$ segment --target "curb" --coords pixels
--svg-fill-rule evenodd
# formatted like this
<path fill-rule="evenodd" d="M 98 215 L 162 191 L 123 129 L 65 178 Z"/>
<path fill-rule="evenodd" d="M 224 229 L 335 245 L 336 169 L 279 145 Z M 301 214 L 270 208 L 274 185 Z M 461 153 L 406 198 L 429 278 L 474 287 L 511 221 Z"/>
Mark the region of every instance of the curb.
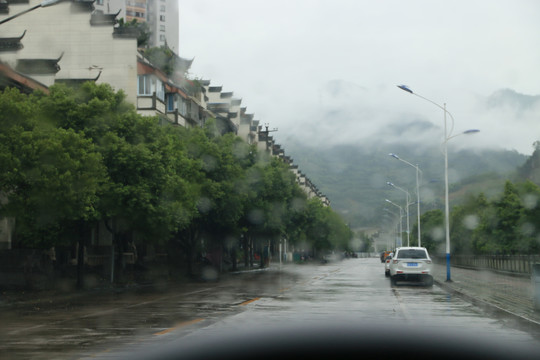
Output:
<path fill-rule="evenodd" d="M 532 319 L 516 313 L 510 310 L 497 305 L 485 300 L 466 293 L 455 288 L 445 282 L 434 279 L 435 284 L 443 289 L 448 292 L 456 295 L 473 304 L 474 305 L 487 309 L 493 313 L 510 317 L 529 329 L 536 332 L 540 332 L 540 322 L 536 320 Z"/>

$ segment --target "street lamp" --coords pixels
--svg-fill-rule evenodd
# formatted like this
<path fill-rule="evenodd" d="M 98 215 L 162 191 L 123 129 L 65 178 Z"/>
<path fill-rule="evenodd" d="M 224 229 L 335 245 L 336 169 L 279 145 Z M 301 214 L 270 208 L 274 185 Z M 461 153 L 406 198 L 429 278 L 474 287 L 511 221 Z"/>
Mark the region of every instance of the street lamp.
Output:
<path fill-rule="evenodd" d="M 393 153 L 391 153 L 388 155 L 411 166 L 416 169 L 416 182 L 417 204 L 417 218 L 418 240 L 418 245 L 420 248 L 421 244 L 421 237 L 420 216 L 421 218 L 420 211 L 420 202 L 419 181 L 419 174 L 421 171 L 418 165 L 414 165 L 411 163 L 401 158 L 397 155 Z"/>
<path fill-rule="evenodd" d="M 403 230 L 402 229 L 402 223 L 403 211 L 402 207 L 398 205 L 387 199 L 385 199 L 385 201 L 399 208 L 400 212 L 399 230 L 400 234 L 399 233 L 400 241 L 401 239 Z M 400 242 L 400 247 L 401 245 L 401 241 Z M 397 247 L 397 243 L 396 246 L 394 247 Z"/>
<path fill-rule="evenodd" d="M 410 199 L 409 192 L 406 190 L 397 186 L 390 182 L 387 182 L 387 186 L 388 185 L 402 191 L 406 193 L 406 208 L 407 228 L 407 246 L 410 246 L 410 237 L 409 232 L 410 234 L 409 227 L 409 211 Z"/>
<path fill-rule="evenodd" d="M 451 135 L 454 127 L 454 119 L 451 113 L 446 108 L 446 102 L 442 106 L 429 99 L 422 96 L 412 91 L 411 89 L 404 85 L 396 85 L 400 89 L 423 99 L 443 110 L 444 114 L 444 151 L 443 149 L 445 164 L 445 224 L 446 246 L 446 253 L 447 275 L 446 281 L 451 283 L 450 258 L 450 242 L 449 219 L 449 207 L 448 184 L 448 159 L 447 142 L 451 139 L 459 135 L 476 133 L 480 131 L 474 128 L 455 135 Z M 447 113 L 452 121 L 452 125 L 449 133 L 447 129 Z"/>
<path fill-rule="evenodd" d="M 7 18 L 0 21 L 0 25 L 11 20 L 27 13 L 41 7 L 45 7 L 53 5 L 63 0 L 45 0 L 41 2 L 41 3 L 21 12 Z"/>
<path fill-rule="evenodd" d="M 397 214 L 390 210 L 386 208 L 382 208 L 387 214 L 383 214 L 383 218 L 384 217 L 390 216 L 388 214 L 390 214 L 395 217 L 398 221 L 396 223 L 394 227 L 394 236 L 392 242 L 387 241 L 387 249 L 395 249 L 396 247 L 396 241 L 398 237 L 399 231 L 399 227 L 398 225 L 400 224 L 401 220 L 400 214 Z"/>

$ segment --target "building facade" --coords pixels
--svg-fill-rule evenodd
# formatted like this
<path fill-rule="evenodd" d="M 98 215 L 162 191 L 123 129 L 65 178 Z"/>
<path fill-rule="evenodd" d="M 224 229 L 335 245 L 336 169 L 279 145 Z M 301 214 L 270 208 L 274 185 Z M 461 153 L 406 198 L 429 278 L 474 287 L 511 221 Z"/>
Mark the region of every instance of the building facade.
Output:
<path fill-rule="evenodd" d="M 56 82 L 80 82 L 89 80 L 111 84 L 116 90 L 123 89 L 129 102 L 136 103 L 137 61 L 137 37 L 116 36 L 114 26 L 114 18 L 99 18 L 93 13 L 93 9 L 87 2 L 75 1 L 64 1 L 48 7 L 39 8 L 1 24 L 0 42 L 17 37 L 20 45 L 0 51 L 0 61 L 15 71 L 48 87 Z M 40 3 L 40 0 L 32 0 L 27 3 L 17 2 L 9 5 L 9 14 L 18 14 Z M 0 14 L 0 21 L 9 16 Z"/>
<path fill-rule="evenodd" d="M 95 9 L 106 14 L 117 14 L 118 19 L 122 18 L 127 22 L 134 20 L 141 22 L 146 22 L 149 26 L 150 31 L 149 46 L 154 47 L 167 46 L 177 54 L 179 50 L 179 9 L 177 0 L 96 0 L 95 5 Z"/>

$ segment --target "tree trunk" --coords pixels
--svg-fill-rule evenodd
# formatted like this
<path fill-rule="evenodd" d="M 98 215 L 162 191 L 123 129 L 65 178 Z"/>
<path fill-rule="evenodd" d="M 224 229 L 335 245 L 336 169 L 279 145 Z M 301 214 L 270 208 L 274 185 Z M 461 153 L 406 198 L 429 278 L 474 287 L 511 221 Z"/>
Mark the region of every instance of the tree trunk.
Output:
<path fill-rule="evenodd" d="M 243 254 L 244 260 L 244 267 L 247 268 L 249 267 L 249 247 L 247 235 L 244 235 L 242 239 Z"/>
<path fill-rule="evenodd" d="M 85 241 L 85 237 L 84 226 L 81 222 L 77 225 L 78 229 L 78 240 L 77 263 L 77 286 L 76 284 L 78 290 L 84 289 L 84 261 Z"/>
<path fill-rule="evenodd" d="M 112 237 L 111 242 L 111 271 L 110 282 L 114 284 L 115 276 L 115 268 L 116 264 L 115 257 L 115 247 L 117 242 L 116 229 L 116 222 L 114 218 L 111 218 L 111 222 L 112 224 L 110 226 L 107 220 L 104 221 L 104 224 L 107 230 L 111 233 Z"/>
<path fill-rule="evenodd" d="M 232 271 L 236 271 L 238 270 L 237 263 L 237 249 L 236 245 L 234 246 L 233 246 L 230 253 L 232 262 Z"/>
<path fill-rule="evenodd" d="M 253 268 L 254 264 L 253 265 L 254 255 L 254 244 L 253 240 L 251 236 L 249 236 L 249 267 L 250 269 Z"/>

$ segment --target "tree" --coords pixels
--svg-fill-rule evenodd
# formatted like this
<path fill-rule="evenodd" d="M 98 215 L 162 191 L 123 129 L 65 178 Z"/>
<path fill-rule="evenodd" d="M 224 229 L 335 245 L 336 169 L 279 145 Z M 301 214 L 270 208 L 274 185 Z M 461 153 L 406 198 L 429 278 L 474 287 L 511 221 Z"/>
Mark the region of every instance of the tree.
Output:
<path fill-rule="evenodd" d="M 118 22 L 119 27 L 121 31 L 128 32 L 132 32 L 137 35 L 137 47 L 144 47 L 148 45 L 148 41 L 151 33 L 148 24 L 145 22 L 138 22 L 136 18 L 126 23 L 122 17 Z"/>
<path fill-rule="evenodd" d="M 521 201 L 515 185 L 509 181 L 506 181 L 503 194 L 500 200 L 494 202 L 493 204 L 497 220 L 493 232 L 493 239 L 494 249 L 496 252 L 507 253 L 511 253 L 515 252 L 515 243 L 520 242 L 522 238 L 522 234 L 520 233 L 518 224 L 523 215 L 524 210 L 521 204 Z"/>
<path fill-rule="evenodd" d="M 2 153 L 6 154 L 11 149 L 11 164 L 2 162 L 1 168 L 2 176 L 2 191 L 6 194 L 7 202 L 3 207 L 3 215 L 17 218 L 16 236 L 17 246 L 47 248 L 60 245 L 59 240 L 61 231 L 60 225 L 70 221 L 81 221 L 88 222 L 95 221 L 98 217 L 96 206 L 98 201 L 98 194 L 102 185 L 106 180 L 106 175 L 100 154 L 96 152 L 92 143 L 72 131 L 60 129 L 51 129 L 43 130 L 37 127 L 31 131 L 3 133 L 0 137 L 2 144 Z"/>
<path fill-rule="evenodd" d="M 519 231 L 521 234 L 521 241 L 516 244 L 516 251 L 521 254 L 538 254 L 540 250 L 540 187 L 531 181 L 527 181 L 524 183 L 518 185 L 518 190 L 523 208 L 523 215 L 518 223 Z"/>
<path fill-rule="evenodd" d="M 536 141 L 533 145 L 534 150 L 531 156 L 527 158 L 525 162 L 522 166 L 518 168 L 518 175 L 523 181 L 528 180 L 536 184 L 540 184 L 540 141 Z"/>
<path fill-rule="evenodd" d="M 452 209 L 450 222 L 451 246 L 451 254 L 469 254 L 477 251 L 475 239 L 481 240 L 481 236 L 476 236 L 482 228 L 480 223 L 485 222 L 485 209 L 487 205 L 485 194 L 481 193 L 477 196 L 469 196 L 463 204 Z"/>
<path fill-rule="evenodd" d="M 436 209 L 438 210 L 431 210 L 424 213 L 421 217 L 421 226 L 422 246 L 426 248 L 430 253 L 445 253 L 444 234 L 444 222 L 443 211 Z"/>
<path fill-rule="evenodd" d="M 64 219 L 62 225 L 49 221 L 47 229 L 41 232 L 52 238 L 59 238 L 53 230 L 65 233 L 64 237 L 73 236 L 72 226 L 64 222 L 77 219 L 80 228 L 88 228 L 101 220 L 112 231 L 114 244 L 119 247 L 119 253 L 123 253 L 136 236 L 143 241 L 157 244 L 166 242 L 172 233 L 187 226 L 194 215 L 196 201 L 193 188 L 198 188 L 189 179 L 197 180 L 196 162 L 188 156 L 187 148 L 182 144 L 181 133 L 170 127 L 161 126 L 158 119 L 138 115 L 132 105 L 125 103 L 123 92 L 114 92 L 110 86 L 105 84 L 98 85 L 88 82 L 77 88 L 55 85 L 51 87 L 49 96 L 33 95 L 25 98 L 11 91 L 6 93 L 6 115 L 11 118 L 3 122 L 5 129 L 2 134 L 6 139 L 2 144 L 6 149 L 2 156 L 4 182 L 18 181 L 18 189 L 29 188 L 19 185 L 28 183 L 17 160 L 27 166 L 30 174 L 39 173 L 41 182 L 32 185 L 36 195 L 34 200 L 47 205 L 47 216 L 56 219 L 64 218 L 60 214 L 71 214 L 72 218 Z M 28 224 L 26 231 L 34 231 L 30 224 L 41 224 L 32 220 L 36 217 L 27 208 L 37 211 L 41 208 L 28 200 L 24 203 L 13 198 L 19 194 L 11 188 L 2 186 L 11 198 L 9 202 L 11 208 L 19 207 L 17 233 L 22 234 L 24 224 Z M 67 168 L 71 165 L 87 166 L 87 171 L 96 171 L 84 178 L 72 180 L 84 184 L 76 191 L 68 192 L 70 177 L 83 170 Z M 81 208 L 93 210 L 92 216 L 79 213 L 73 209 L 79 200 L 75 196 L 83 197 L 87 193 L 92 194 L 92 204 Z M 60 200 L 64 200 L 62 211 L 51 211 Z M 9 166 L 19 170 L 19 178 L 14 178 L 14 171 L 9 171 Z M 22 149 L 14 157 L 7 149 Z M 27 191 L 23 194 L 29 199 L 33 199 Z M 24 239 L 36 237 L 30 233 Z M 16 120 L 11 119 L 13 114 L 17 115 Z"/>
<path fill-rule="evenodd" d="M 95 221 L 98 216 L 96 207 L 100 188 L 107 179 L 101 156 L 90 141 L 74 131 L 51 127 L 37 120 L 41 112 L 37 97 L 17 94 L 16 90 L 6 90 L 0 97 L 4 101 L 10 103 L 11 110 L 2 113 L 2 130 L 0 134 L 0 184 L 2 193 L 6 195 L 6 202 L 2 209 L 2 215 L 17 218 L 15 237 L 18 246 L 45 248 L 60 245 L 61 224 L 71 221 Z"/>
<path fill-rule="evenodd" d="M 17 94 L 16 90 L 6 90 L 0 97 L 7 111 L 3 112 L 2 131 L 0 135 L 0 172 L 0 191 L 6 198 L 1 209 L 1 215 L 16 218 L 14 235 L 15 247 L 47 248 L 69 244 L 75 238 L 78 244 L 78 285 L 82 288 L 82 266 L 83 252 L 89 224 L 93 223 L 99 219 L 98 205 L 100 192 L 107 177 L 101 156 L 91 141 L 72 129 L 66 129 L 55 127 L 40 118 L 43 113 L 41 94 L 29 95 Z M 72 237 L 67 236 L 72 231 Z"/>

